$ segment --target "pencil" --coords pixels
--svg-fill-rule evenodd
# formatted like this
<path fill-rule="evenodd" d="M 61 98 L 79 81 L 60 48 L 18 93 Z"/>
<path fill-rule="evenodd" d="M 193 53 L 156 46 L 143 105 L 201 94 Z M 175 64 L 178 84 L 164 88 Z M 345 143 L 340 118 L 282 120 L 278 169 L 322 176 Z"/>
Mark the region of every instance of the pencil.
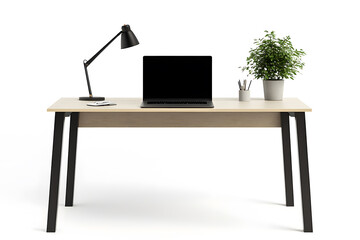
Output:
<path fill-rule="evenodd" d="M 248 89 L 249 91 L 252 81 L 252 79 L 249 84 Z"/>

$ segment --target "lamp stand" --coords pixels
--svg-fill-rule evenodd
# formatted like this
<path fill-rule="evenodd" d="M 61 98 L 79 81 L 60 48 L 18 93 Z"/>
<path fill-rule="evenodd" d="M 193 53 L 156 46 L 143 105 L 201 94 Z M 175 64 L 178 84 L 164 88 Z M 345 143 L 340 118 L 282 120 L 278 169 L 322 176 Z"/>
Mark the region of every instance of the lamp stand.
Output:
<path fill-rule="evenodd" d="M 122 34 L 121 39 L 121 49 L 122 49 L 134 46 L 139 44 L 138 40 L 134 34 L 131 30 L 129 25 L 122 25 L 122 30 L 118 33 L 103 47 L 91 58 L 88 60 L 84 60 L 83 63 L 86 76 L 87 86 L 88 86 L 89 96 L 87 97 L 80 97 L 79 100 L 84 101 L 102 101 L 106 99 L 103 97 L 93 97 L 90 84 L 88 72 L 87 68 L 97 57 L 99 55 L 119 36 Z"/>
<path fill-rule="evenodd" d="M 106 99 L 103 97 L 93 97 L 92 94 L 89 78 L 87 67 L 93 62 L 98 55 L 118 37 L 122 32 L 121 30 L 120 32 L 113 37 L 107 44 L 94 55 L 91 59 L 83 61 L 86 77 L 89 94 L 89 97 L 80 97 L 79 100 L 84 101 L 102 101 Z"/>
<path fill-rule="evenodd" d="M 86 60 L 83 61 L 85 72 L 87 83 L 89 94 L 89 96 L 87 97 L 79 97 L 79 100 L 82 101 L 102 101 L 106 99 L 103 97 L 94 97 L 92 96 L 92 92 L 89 79 L 87 68 L 92 61 L 90 62 Z"/>

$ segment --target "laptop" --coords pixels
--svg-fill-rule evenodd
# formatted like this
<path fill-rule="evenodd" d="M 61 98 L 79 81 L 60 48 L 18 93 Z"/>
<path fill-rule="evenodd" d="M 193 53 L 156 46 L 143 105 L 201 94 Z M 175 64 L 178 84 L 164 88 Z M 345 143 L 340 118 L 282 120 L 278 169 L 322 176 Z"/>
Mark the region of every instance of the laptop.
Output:
<path fill-rule="evenodd" d="M 213 108 L 214 106 L 212 100 L 212 56 L 143 56 L 143 101 L 141 105 L 142 108 Z"/>

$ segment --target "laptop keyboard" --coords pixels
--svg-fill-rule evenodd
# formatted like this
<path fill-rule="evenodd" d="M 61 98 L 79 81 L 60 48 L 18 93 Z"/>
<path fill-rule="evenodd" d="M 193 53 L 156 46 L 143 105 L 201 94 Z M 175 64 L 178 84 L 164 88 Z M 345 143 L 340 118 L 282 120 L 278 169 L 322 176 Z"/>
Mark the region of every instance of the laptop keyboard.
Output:
<path fill-rule="evenodd" d="M 149 101 L 146 103 L 151 104 L 207 104 L 207 102 L 205 101 Z"/>

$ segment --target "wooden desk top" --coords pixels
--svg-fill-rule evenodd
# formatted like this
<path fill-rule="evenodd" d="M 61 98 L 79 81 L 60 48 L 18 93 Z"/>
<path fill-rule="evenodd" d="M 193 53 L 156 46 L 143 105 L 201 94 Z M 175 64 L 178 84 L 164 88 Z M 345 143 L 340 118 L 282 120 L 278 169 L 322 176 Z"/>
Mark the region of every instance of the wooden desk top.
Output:
<path fill-rule="evenodd" d="M 236 98 L 214 98 L 213 100 L 215 108 L 139 108 L 142 101 L 142 98 L 106 98 L 106 100 L 118 104 L 114 106 L 91 107 L 86 105 L 88 101 L 80 101 L 76 98 L 61 98 L 46 110 L 49 112 L 310 112 L 313 110 L 296 98 L 287 98 L 282 101 L 266 101 L 263 99 L 252 99 L 248 102 L 241 102 Z"/>

